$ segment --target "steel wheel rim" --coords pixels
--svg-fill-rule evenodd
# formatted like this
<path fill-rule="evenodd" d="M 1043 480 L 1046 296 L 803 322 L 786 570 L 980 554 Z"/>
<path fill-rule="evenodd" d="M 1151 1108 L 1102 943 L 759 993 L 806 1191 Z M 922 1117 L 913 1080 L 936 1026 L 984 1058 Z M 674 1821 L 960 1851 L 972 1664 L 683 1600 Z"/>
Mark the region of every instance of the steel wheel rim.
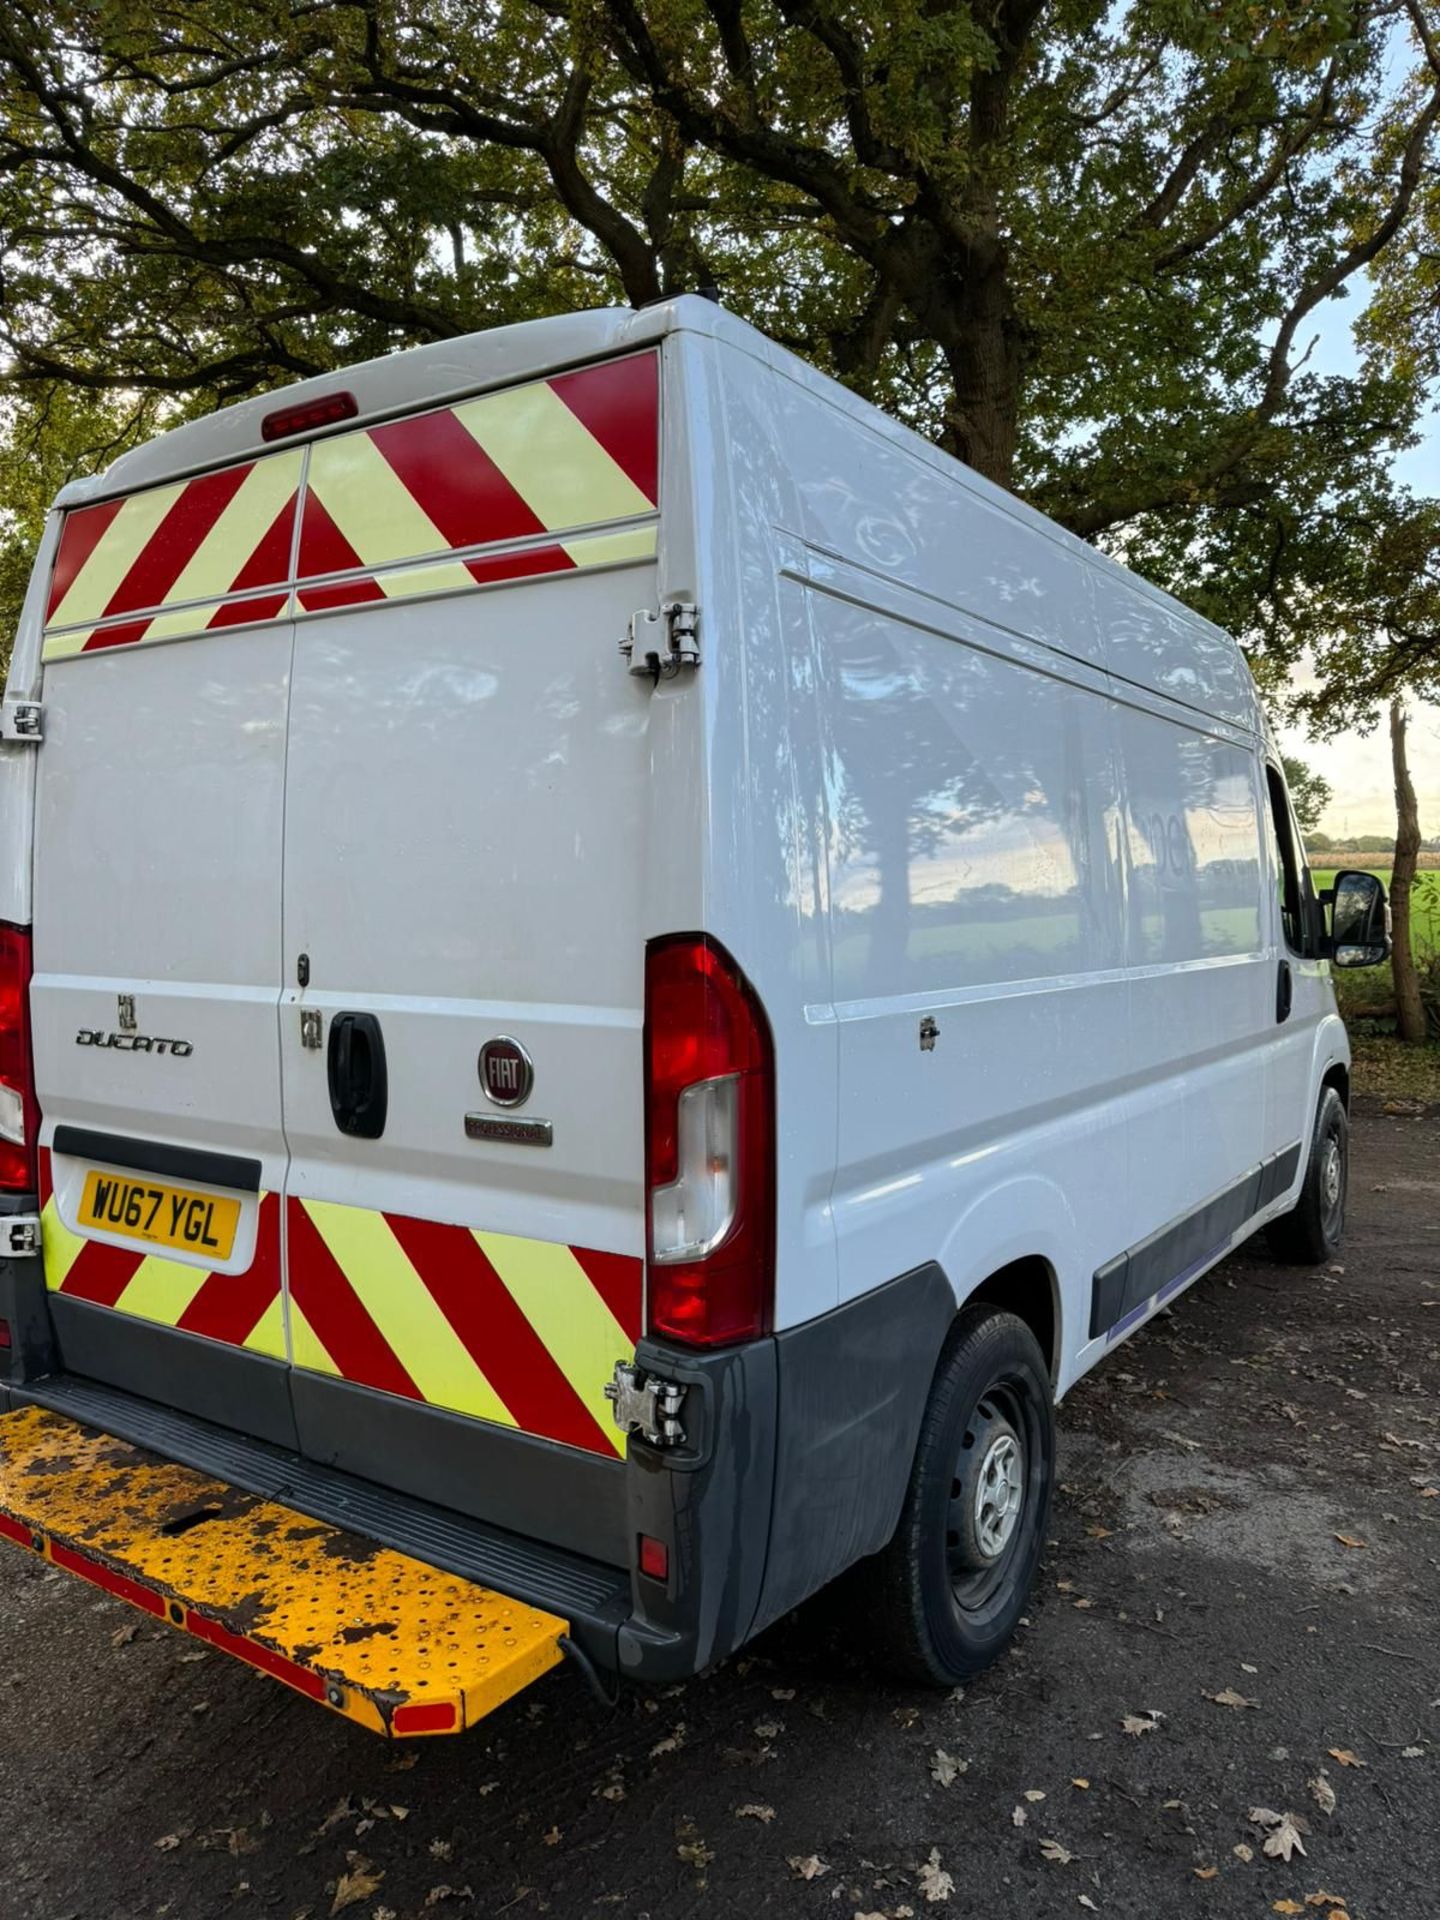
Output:
<path fill-rule="evenodd" d="M 1016 1434 L 1005 1433 L 994 1438 L 982 1462 L 976 1488 L 975 1511 L 976 1534 L 983 1554 L 990 1560 L 998 1558 L 1008 1543 L 1024 1503 L 1023 1448 Z"/>
<path fill-rule="evenodd" d="M 1031 1508 L 1031 1464 L 1037 1457 L 1036 1418 L 1020 1382 L 997 1382 L 979 1400 L 966 1425 L 951 1486 L 946 1539 L 947 1570 L 954 1603 L 961 1612 L 978 1613 L 987 1608 L 1001 1587 L 1026 1533 L 1024 1522 Z M 962 1546 L 969 1521 L 980 1556 L 978 1564 L 967 1560 Z"/>
<path fill-rule="evenodd" d="M 1323 1142 L 1319 1174 L 1319 1193 L 1324 1230 L 1328 1239 L 1338 1238 L 1344 1208 L 1346 1181 L 1345 1157 L 1338 1129 L 1332 1126 L 1327 1132 Z"/>

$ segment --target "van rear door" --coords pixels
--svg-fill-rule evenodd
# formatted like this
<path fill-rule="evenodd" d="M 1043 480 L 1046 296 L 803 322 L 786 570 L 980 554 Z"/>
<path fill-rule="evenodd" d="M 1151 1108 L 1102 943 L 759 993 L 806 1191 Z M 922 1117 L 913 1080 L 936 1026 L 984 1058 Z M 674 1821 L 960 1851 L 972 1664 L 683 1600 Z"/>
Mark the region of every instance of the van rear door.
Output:
<path fill-rule="evenodd" d="M 45 738 L 39 755 L 35 831 L 33 1026 L 38 1099 L 45 1119 L 41 1158 L 44 1258 L 58 1338 L 69 1368 L 282 1442 L 294 1440 L 286 1380 L 279 1221 L 285 1162 L 279 1079 L 280 858 L 291 627 L 285 588 L 303 455 L 292 450 L 68 511 L 59 543 L 43 642 Z"/>
<path fill-rule="evenodd" d="M 619 1437 L 603 1389 L 639 1335 L 643 1241 L 642 1180 L 643 840 L 647 802 L 649 686 L 625 673 L 615 642 L 656 591 L 658 356 L 646 352 L 326 440 L 312 447 L 301 521 L 295 665 L 286 796 L 283 929 L 287 987 L 281 1012 L 285 1128 L 292 1157 L 286 1219 L 294 1401 L 301 1446 L 326 1462 L 611 1560 L 625 1557 Z"/>

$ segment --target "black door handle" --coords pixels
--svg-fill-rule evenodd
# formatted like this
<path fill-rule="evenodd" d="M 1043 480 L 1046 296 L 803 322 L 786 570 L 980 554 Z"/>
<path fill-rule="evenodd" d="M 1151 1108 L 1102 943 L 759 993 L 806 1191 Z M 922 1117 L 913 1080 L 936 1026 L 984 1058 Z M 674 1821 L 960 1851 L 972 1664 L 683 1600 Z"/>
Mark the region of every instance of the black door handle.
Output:
<path fill-rule="evenodd" d="M 375 1139 L 383 1134 L 387 1115 L 388 1085 L 383 1035 L 376 1015 L 362 1012 L 340 1012 L 331 1019 L 328 1046 L 328 1076 L 330 1099 L 336 1124 L 343 1133 L 353 1137 Z"/>
<path fill-rule="evenodd" d="M 1290 962 L 1282 959 L 1279 964 L 1277 983 L 1276 1014 L 1277 1024 L 1282 1023 L 1288 1019 L 1293 1005 L 1293 982 Z"/>

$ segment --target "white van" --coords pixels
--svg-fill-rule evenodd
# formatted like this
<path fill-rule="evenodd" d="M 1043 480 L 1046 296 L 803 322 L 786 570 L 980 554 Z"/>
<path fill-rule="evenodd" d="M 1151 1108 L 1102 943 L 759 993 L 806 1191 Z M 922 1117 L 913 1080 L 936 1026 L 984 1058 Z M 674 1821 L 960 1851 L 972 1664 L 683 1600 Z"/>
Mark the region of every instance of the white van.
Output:
<path fill-rule="evenodd" d="M 1328 969 L 1385 957 L 1384 895 L 1366 874 L 1317 901 L 1252 679 L 1234 641 L 699 297 L 558 317 L 397 354 L 180 427 L 61 494 L 42 543 L 8 682 L 0 763 L 0 1164 L 10 1258 L 0 1264 L 0 1514 L 10 1537 L 266 1665 L 306 1671 L 332 1706 L 351 1696 L 343 1663 L 224 1600 L 226 1496 L 185 1507 L 181 1471 L 353 1534 L 524 1609 L 589 1673 L 661 1680 L 703 1669 L 847 1569 L 874 1590 L 865 1635 L 901 1673 L 948 1685 L 995 1655 L 1026 1605 L 1052 1496 L 1055 1402 L 1114 1344 L 1261 1225 L 1289 1260 L 1326 1259 L 1342 1231 L 1349 1069 Z M 110 1513 L 169 1472 L 164 1570 Z M 392 1663 L 382 1731 L 433 1731 L 393 1714 L 409 1683 Z M 94 1524 L 64 1521 L 60 1446 Z"/>

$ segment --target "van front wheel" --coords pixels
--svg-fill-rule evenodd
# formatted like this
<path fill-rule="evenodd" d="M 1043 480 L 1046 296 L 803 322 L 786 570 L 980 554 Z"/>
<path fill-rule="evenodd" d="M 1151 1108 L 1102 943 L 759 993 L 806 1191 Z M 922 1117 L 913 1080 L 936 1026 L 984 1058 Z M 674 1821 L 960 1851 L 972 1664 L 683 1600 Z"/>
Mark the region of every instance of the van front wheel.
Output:
<path fill-rule="evenodd" d="M 1273 1255 L 1284 1264 L 1317 1266 L 1331 1259 L 1338 1250 L 1343 1233 L 1348 1177 L 1348 1119 L 1343 1101 L 1333 1085 L 1322 1090 L 1306 1174 L 1296 1206 L 1267 1227 L 1267 1238 Z"/>
<path fill-rule="evenodd" d="M 962 1311 L 949 1337 L 934 1378 L 899 1526 L 890 1544 L 865 1565 L 874 1650 L 887 1667 L 904 1679 L 949 1687 L 984 1667 L 1005 1648 L 1025 1607 L 1041 1553 L 1054 1483 L 1055 1428 L 1053 1398 L 1047 1366 L 1032 1332 L 1017 1316 L 982 1305 Z"/>

